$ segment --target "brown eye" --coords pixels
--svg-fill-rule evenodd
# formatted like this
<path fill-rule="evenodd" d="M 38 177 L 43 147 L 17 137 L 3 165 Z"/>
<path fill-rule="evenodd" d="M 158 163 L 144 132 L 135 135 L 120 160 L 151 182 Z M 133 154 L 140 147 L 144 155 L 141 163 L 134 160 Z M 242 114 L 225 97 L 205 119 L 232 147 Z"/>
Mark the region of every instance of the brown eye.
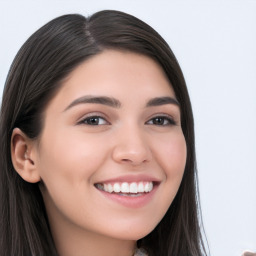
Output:
<path fill-rule="evenodd" d="M 104 125 L 109 124 L 105 119 L 99 116 L 90 116 L 92 117 L 88 117 L 79 122 L 81 124 L 96 126 L 99 125 Z"/>
<path fill-rule="evenodd" d="M 158 125 L 164 125 L 166 120 L 164 119 L 166 118 L 158 117 L 153 119 L 153 124 Z"/>
<path fill-rule="evenodd" d="M 159 116 L 155 117 L 148 121 L 147 124 L 161 126 L 175 125 L 176 124 L 174 120 L 172 118 L 164 116 Z"/>

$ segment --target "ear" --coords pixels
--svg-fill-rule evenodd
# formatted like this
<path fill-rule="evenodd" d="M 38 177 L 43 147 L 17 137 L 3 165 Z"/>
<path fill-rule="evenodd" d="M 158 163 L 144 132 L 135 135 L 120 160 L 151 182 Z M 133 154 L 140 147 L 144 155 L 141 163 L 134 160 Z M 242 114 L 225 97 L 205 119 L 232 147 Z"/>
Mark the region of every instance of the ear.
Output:
<path fill-rule="evenodd" d="M 19 128 L 15 128 L 13 131 L 11 139 L 11 156 L 13 165 L 17 173 L 26 181 L 31 183 L 35 183 L 40 181 L 40 177 L 37 167 L 36 169 L 35 158 L 36 146 L 35 141 L 32 140 L 25 135 Z"/>

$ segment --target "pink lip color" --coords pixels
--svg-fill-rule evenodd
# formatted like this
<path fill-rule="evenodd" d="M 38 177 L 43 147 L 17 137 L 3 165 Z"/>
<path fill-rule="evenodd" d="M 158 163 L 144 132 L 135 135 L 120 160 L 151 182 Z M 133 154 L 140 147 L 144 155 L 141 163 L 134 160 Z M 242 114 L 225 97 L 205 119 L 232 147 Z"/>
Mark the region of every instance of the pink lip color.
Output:
<path fill-rule="evenodd" d="M 152 198 L 156 191 L 158 187 L 158 184 L 155 184 L 151 192 L 145 193 L 144 193 L 141 195 L 136 197 L 126 196 L 119 195 L 115 193 L 110 193 L 100 190 L 96 188 L 102 195 L 108 199 L 112 200 L 126 207 L 131 208 L 139 208 L 145 206 Z"/>

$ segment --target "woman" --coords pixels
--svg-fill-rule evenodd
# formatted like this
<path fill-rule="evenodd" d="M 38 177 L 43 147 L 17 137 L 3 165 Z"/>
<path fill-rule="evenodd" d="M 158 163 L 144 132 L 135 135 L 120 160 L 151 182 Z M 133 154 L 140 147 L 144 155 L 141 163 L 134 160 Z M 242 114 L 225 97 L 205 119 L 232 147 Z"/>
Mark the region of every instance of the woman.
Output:
<path fill-rule="evenodd" d="M 101 11 L 88 18 L 78 15 L 67 15 L 54 19 L 34 33 L 21 48 L 12 65 L 7 79 L 3 95 L 0 124 L 1 166 L 1 239 L 0 247 L 1 255 L 76 255 L 128 255 L 175 255 L 180 256 L 205 254 L 199 223 L 199 209 L 195 163 L 194 135 L 192 111 L 184 79 L 177 61 L 168 45 L 151 27 L 134 17 L 117 11 Z"/>

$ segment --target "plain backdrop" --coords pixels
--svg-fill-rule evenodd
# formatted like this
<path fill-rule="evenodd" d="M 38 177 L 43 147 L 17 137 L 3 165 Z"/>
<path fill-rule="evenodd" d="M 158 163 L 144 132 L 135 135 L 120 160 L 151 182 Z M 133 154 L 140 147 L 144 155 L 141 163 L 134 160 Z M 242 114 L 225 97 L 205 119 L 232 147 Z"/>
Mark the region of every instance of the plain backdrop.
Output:
<path fill-rule="evenodd" d="M 18 50 L 25 41 L 34 31 L 53 18 L 66 13 L 80 13 L 86 15 L 104 9 L 112 9 L 124 11 L 134 15 L 145 21 L 158 31 L 169 44 L 177 57 L 184 73 L 191 98 L 194 113 L 195 123 L 197 156 L 202 213 L 207 238 L 212 256 L 241 255 L 243 250 L 248 249 L 256 251 L 256 0 L 224 1 L 207 1 L 181 0 L 177 1 L 151 0 L 140 0 L 76 1 L 59 1 L 55 0 L 33 1 L 6 1 L 0 0 L 0 85 L 1 95 L 8 70 L 13 59 Z"/>

